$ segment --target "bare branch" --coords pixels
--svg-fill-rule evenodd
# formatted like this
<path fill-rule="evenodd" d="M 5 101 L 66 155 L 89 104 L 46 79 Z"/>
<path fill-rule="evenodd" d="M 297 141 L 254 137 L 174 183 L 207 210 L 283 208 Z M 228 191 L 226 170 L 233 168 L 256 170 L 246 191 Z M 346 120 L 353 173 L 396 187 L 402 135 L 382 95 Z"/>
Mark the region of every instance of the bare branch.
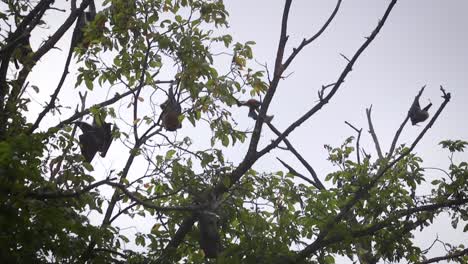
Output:
<path fill-rule="evenodd" d="M 422 261 L 418 263 L 422 264 L 434 263 L 447 260 L 453 260 L 468 255 L 468 249 L 464 249 L 464 250 L 459 251 L 445 255 L 446 256 L 436 257 L 423 261 Z"/>
<path fill-rule="evenodd" d="M 462 199 L 458 200 L 448 200 L 441 203 L 437 203 L 398 211 L 392 214 L 382 221 L 378 222 L 359 230 L 355 230 L 351 231 L 351 237 L 356 238 L 370 236 L 380 230 L 391 227 L 396 228 L 394 227 L 400 223 L 396 221 L 400 218 L 417 213 L 432 212 L 453 206 L 457 206 L 462 205 L 468 203 L 468 199 Z M 422 218 L 414 222 L 408 223 L 404 222 L 402 227 L 405 232 L 409 232 L 413 230 L 425 222 L 427 218 Z M 320 248 L 336 243 L 338 243 L 345 238 L 341 236 L 333 236 L 326 239 L 322 239 L 320 243 Z M 297 254 L 300 256 L 302 256 L 304 249 Z M 290 263 L 296 263 L 295 261 Z"/>
<path fill-rule="evenodd" d="M 308 171 L 314 179 L 314 181 L 313 185 L 317 188 L 321 190 L 325 189 L 325 188 L 323 184 L 319 179 L 317 174 L 313 168 L 292 145 L 287 138 L 284 138 L 283 142 L 285 143 L 289 151 L 291 151 L 295 156 Z M 270 123 L 266 123 L 269 127 L 276 135 L 280 136 L 281 132 L 277 129 Z"/>
<path fill-rule="evenodd" d="M 318 32 L 314 35 L 308 39 L 303 39 L 302 43 L 297 47 L 298 48 L 293 49 L 293 53 L 288 57 L 283 66 L 285 70 L 290 64 L 303 48 L 311 43 L 319 37 L 328 27 L 331 23 L 335 17 L 340 7 L 342 0 L 338 0 L 335 8 L 328 19 Z"/>
<path fill-rule="evenodd" d="M 283 166 L 287 168 L 292 175 L 296 176 L 313 185 L 317 188 L 320 189 L 315 182 L 309 179 L 303 175 L 296 171 L 296 170 L 286 163 L 279 158 L 277 156 L 277 159 Z"/>
<path fill-rule="evenodd" d="M 379 143 L 378 138 L 374 129 L 371 117 L 372 105 L 370 107 L 366 109 L 366 113 L 369 127 L 369 132 L 371 135 L 373 139 L 379 159 L 383 159 L 383 156 L 381 148 Z"/>
<path fill-rule="evenodd" d="M 26 194 L 26 197 L 31 197 L 31 198 L 43 200 L 48 199 L 74 198 L 75 198 L 85 193 L 86 193 L 95 188 L 105 184 L 109 184 L 112 179 L 109 179 L 111 178 L 96 182 L 79 190 L 70 192 L 71 191 L 49 192 L 31 192 Z"/>
<path fill-rule="evenodd" d="M 361 136 L 362 128 L 361 129 L 357 129 L 356 127 L 349 123 L 350 122 L 345 121 L 345 123 L 358 133 L 358 136 L 356 142 L 356 147 L 357 163 L 360 164 L 361 164 L 360 155 L 360 140 Z"/>
<path fill-rule="evenodd" d="M 106 184 L 114 187 L 117 188 L 130 198 L 133 201 L 145 207 L 157 210 L 162 212 L 167 211 L 193 211 L 200 210 L 206 208 L 206 205 L 202 205 L 174 206 L 159 206 L 149 202 L 137 197 L 137 195 L 131 192 L 127 189 L 125 185 L 119 183 L 111 182 L 106 182 Z"/>

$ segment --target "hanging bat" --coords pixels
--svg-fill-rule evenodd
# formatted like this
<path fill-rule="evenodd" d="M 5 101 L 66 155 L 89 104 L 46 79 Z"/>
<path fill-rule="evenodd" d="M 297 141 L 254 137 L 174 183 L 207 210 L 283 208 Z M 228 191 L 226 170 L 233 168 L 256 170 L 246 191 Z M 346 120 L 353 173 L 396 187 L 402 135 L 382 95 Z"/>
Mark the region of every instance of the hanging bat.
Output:
<path fill-rule="evenodd" d="M 199 241 L 200 246 L 204 252 L 206 258 L 216 258 L 221 250 L 221 239 L 218 230 L 218 217 L 215 213 L 207 211 L 201 211 L 198 216 L 198 225 L 200 234 Z"/>
<path fill-rule="evenodd" d="M 112 133 L 111 128 L 113 126 L 109 123 L 103 122 L 97 122 L 95 117 L 92 125 L 84 122 L 78 121 L 74 123 L 81 129 L 83 133 L 79 137 L 81 152 L 84 157 L 86 162 L 90 163 L 93 159 L 96 153 L 99 152 L 101 157 L 105 157 L 108 150 L 112 142 Z"/>
<path fill-rule="evenodd" d="M 19 69 L 19 63 L 23 65 L 25 65 L 31 62 L 31 55 L 33 51 L 30 44 L 30 36 L 28 33 L 28 35 L 21 37 L 22 38 L 18 41 L 18 45 L 17 47 L 14 51 L 12 55 L 14 64 L 16 69 Z"/>
<path fill-rule="evenodd" d="M 179 117 L 181 114 L 182 110 L 180 105 L 177 101 L 175 97 L 172 88 L 173 87 L 169 88 L 169 92 L 167 100 L 160 106 L 162 110 L 161 118 L 162 124 L 162 125 L 166 130 L 171 131 L 175 131 L 180 128 L 182 127 L 181 121 L 180 121 Z"/>
<path fill-rule="evenodd" d="M 83 44 L 86 48 L 89 44 L 90 43 L 83 43 L 84 41 L 84 28 L 95 19 L 96 15 L 96 10 L 94 1 L 90 1 L 88 8 L 88 11 L 83 12 L 77 19 L 77 23 L 74 30 L 71 43 L 72 47 L 77 47 L 79 44 Z"/>
<path fill-rule="evenodd" d="M 425 121 L 429 116 L 428 110 L 432 105 L 432 103 L 430 103 L 425 107 L 422 110 L 419 103 L 419 98 L 415 98 L 415 99 L 408 113 L 410 119 L 413 126 L 417 124 L 418 123 Z"/>

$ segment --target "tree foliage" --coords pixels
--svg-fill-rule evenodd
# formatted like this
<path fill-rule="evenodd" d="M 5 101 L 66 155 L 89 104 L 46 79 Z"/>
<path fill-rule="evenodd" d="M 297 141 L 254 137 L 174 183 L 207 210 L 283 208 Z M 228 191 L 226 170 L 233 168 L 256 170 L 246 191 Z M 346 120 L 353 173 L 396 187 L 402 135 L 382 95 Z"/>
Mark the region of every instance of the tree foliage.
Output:
<path fill-rule="evenodd" d="M 467 250 L 463 245 L 448 245 L 448 255 L 427 259 L 428 250 L 419 248 L 413 240 L 416 231 L 426 229 L 441 212 L 449 212 L 453 227 L 467 231 L 468 167 L 467 162 L 455 163 L 453 158 L 443 175 L 431 182 L 433 190 L 425 195 L 416 195 L 417 188 L 424 184 L 426 170 L 413 150 L 437 120 L 452 96 L 441 87 L 442 101 L 413 142 L 399 142 L 399 137 L 410 117 L 404 119 L 387 152 L 383 152 L 373 128 L 370 107 L 367 111 L 369 127 L 376 149 L 376 157 L 367 154 L 360 145 L 361 130 L 348 123 L 358 136 L 347 138 L 341 146 L 325 145 L 329 162 L 337 169 L 320 176 L 287 139 L 291 133 L 333 99 L 363 52 L 369 48 L 382 29 L 397 1 L 392 0 L 378 24 L 352 57 L 334 82 L 319 89 L 317 103 L 281 131 L 271 122 L 265 122 L 269 105 L 288 68 L 306 47 L 326 31 L 340 9 L 341 0 L 318 32 L 287 50 L 288 33 L 287 26 L 292 0 L 286 0 L 281 22 L 281 34 L 273 68 L 259 68 L 253 63 L 252 42 L 238 43 L 222 32 L 228 25 L 228 13 L 221 0 L 107 0 L 96 3 L 98 14 L 81 29 L 76 26 L 90 8 L 91 1 L 18 0 L 2 2 L 0 12 L 0 258 L 7 263 L 73 263 L 77 262 L 106 263 L 114 262 L 133 263 L 333 263 L 338 254 L 363 263 L 376 263 L 381 260 L 426 263 L 448 260 L 468 263 Z M 113 151 L 120 163 L 105 171 L 86 161 L 80 152 L 76 122 L 93 117 L 113 124 Z M 306 176 L 281 159 L 286 171 L 270 172 L 255 171 L 252 166 L 276 148 L 284 148 L 300 161 L 310 175 Z M 30 74 L 65 41 L 70 50 L 59 50 L 64 58 L 61 72 L 54 69 L 48 78 L 57 85 L 49 91 L 34 84 Z M 232 113 L 245 100 L 252 97 L 263 98 L 255 124 L 253 130 L 242 129 Z M 164 110 L 164 102 L 173 91 L 183 111 L 177 118 L 184 125 L 175 132 L 165 130 L 161 115 Z M 130 236 L 115 222 L 134 218 L 143 219 L 154 224 L 149 232 L 137 232 Z M 445 140 L 440 145 L 452 155 L 464 151 L 468 143 L 461 140 Z M 246 145 L 242 160 L 236 165 L 225 152 L 240 145 Z M 51 95 L 38 113 L 28 111 L 35 103 L 35 97 L 43 93 Z M 211 248 L 217 258 L 209 260 L 206 245 L 220 242 Z M 274 139 L 260 140 L 266 129 L 273 131 Z M 421 97 L 424 86 L 415 97 Z"/>

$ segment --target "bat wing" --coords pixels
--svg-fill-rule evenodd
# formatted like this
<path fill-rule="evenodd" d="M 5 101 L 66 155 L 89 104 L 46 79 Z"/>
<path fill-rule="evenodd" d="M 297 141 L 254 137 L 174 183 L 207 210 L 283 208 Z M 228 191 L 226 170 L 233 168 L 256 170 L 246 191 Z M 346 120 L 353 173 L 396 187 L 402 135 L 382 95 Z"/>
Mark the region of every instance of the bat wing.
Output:
<path fill-rule="evenodd" d="M 81 151 L 81 152 L 84 157 L 86 162 L 90 163 L 93 159 L 98 150 L 98 144 L 96 134 L 91 132 L 87 132 L 79 136 Z"/>
<path fill-rule="evenodd" d="M 200 246 L 203 250 L 206 258 L 215 258 L 219 255 L 221 245 L 220 240 L 221 242 L 220 236 L 218 232 L 217 219 L 216 215 L 212 214 L 205 214 L 201 213 L 199 219 L 200 241 L 199 239 Z"/>
<path fill-rule="evenodd" d="M 76 47 L 82 40 L 84 35 L 82 30 L 84 27 L 86 22 L 85 19 L 85 14 L 82 14 L 82 15 L 78 17 L 76 25 L 72 35 L 72 40 L 71 42 L 73 47 Z"/>
<path fill-rule="evenodd" d="M 254 108 L 250 108 L 249 111 L 248 116 L 255 120 L 257 120 L 258 116 L 258 114 L 256 113 Z"/>
<path fill-rule="evenodd" d="M 81 129 L 83 133 L 92 132 L 96 129 L 91 125 L 87 123 L 79 121 L 75 122 L 75 124 Z"/>
<path fill-rule="evenodd" d="M 101 142 L 99 150 L 100 154 L 101 157 L 105 157 L 108 150 L 112 142 L 112 131 L 111 127 L 112 125 L 108 123 L 104 123 L 102 129 L 102 142 Z"/>

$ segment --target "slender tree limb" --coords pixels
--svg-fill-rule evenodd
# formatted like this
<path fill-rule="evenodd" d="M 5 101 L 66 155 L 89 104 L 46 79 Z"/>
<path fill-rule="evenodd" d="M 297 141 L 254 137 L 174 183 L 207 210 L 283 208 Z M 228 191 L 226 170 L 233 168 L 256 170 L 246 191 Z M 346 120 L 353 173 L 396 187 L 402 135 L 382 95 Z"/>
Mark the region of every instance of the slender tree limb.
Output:
<path fill-rule="evenodd" d="M 140 205 L 140 203 L 136 202 L 134 202 L 118 212 L 118 213 L 113 216 L 109 221 L 109 223 L 112 223 L 114 221 L 121 215 L 137 205 Z M 176 194 L 180 191 L 180 189 L 176 191 L 168 194 L 155 196 L 144 199 L 144 201 L 148 201 L 165 198 L 172 196 Z"/>
<path fill-rule="evenodd" d="M 381 221 L 366 227 L 362 229 L 355 230 L 351 230 L 350 233 L 351 237 L 357 239 L 357 238 L 370 236 L 383 229 L 390 228 L 397 228 L 398 223 L 394 223 L 399 219 L 408 215 L 412 215 L 416 213 L 431 212 L 454 206 L 458 206 L 463 205 L 468 203 L 468 199 L 461 199 L 459 200 L 451 200 L 440 203 L 438 203 L 402 210 L 396 212 L 392 214 L 385 219 Z M 333 236 L 322 240 L 320 244 L 320 248 L 322 248 L 342 241 L 346 237 L 338 236 Z M 409 232 L 413 230 L 428 220 L 425 218 L 421 218 L 414 222 L 410 223 L 406 223 L 403 227 L 405 232 Z M 303 250 L 297 253 L 301 254 Z M 289 263 L 295 263 L 294 261 Z"/>
<path fill-rule="evenodd" d="M 30 70 L 31 66 L 23 67 L 18 75 L 18 79 L 11 83 L 11 91 L 8 90 L 10 85 L 7 80 L 7 75 L 11 57 L 17 45 L 11 44 L 14 42 L 18 43 L 23 34 L 31 32 L 39 23 L 42 17 L 46 11 L 53 2 L 52 0 L 43 0 L 37 4 L 18 26 L 16 30 L 5 40 L 6 44 L 11 43 L 10 47 L 4 50 L 0 55 L 1 60 L 0 71 L 0 139 L 4 138 L 7 125 L 7 120 L 10 112 L 15 109 L 11 104 L 16 101 L 16 96 L 20 93 L 25 81 L 27 74 Z M 5 99 L 8 94 L 8 100 Z M 34 56 L 34 52 L 32 56 Z"/>
<path fill-rule="evenodd" d="M 125 259 L 129 258 L 128 257 L 126 254 L 119 252 L 115 250 L 104 248 L 96 248 L 95 251 L 98 252 L 105 252 L 117 255 Z"/>
<path fill-rule="evenodd" d="M 466 256 L 468 255 L 468 249 L 463 249 L 465 250 L 458 251 L 451 253 L 448 254 L 444 256 L 431 258 L 424 261 L 419 262 L 419 264 L 425 264 L 434 263 L 442 261 L 450 260 L 454 260 L 461 257 Z"/>
<path fill-rule="evenodd" d="M 6 44 L 0 51 L 1 64 L 0 69 L 0 111 L 4 112 L 4 100 L 6 95 L 8 91 L 8 86 L 6 81 L 6 77 L 11 56 L 18 42 L 23 34 L 28 31 L 27 28 L 29 27 L 33 20 L 37 19 L 37 16 L 41 13 L 43 14 L 54 1 L 52 0 L 41 0 L 29 13 L 21 22 L 18 26 L 16 30 L 5 39 Z M 31 31 L 31 29 L 28 30 Z"/>
<path fill-rule="evenodd" d="M 318 177 L 318 176 L 316 172 L 313 168 L 302 156 L 294 147 L 287 138 L 284 138 L 283 142 L 285 143 L 289 151 L 291 151 L 295 156 L 307 170 L 310 173 L 314 180 L 314 186 L 319 189 L 322 190 L 326 189 L 323 184 Z M 281 132 L 277 129 L 270 123 L 266 123 L 269 127 L 276 135 L 280 136 Z"/>
<path fill-rule="evenodd" d="M 360 140 L 361 136 L 362 128 L 361 129 L 357 129 L 356 127 L 349 123 L 350 122 L 345 121 L 345 123 L 358 133 L 358 136 L 356 142 L 356 147 L 357 163 L 360 164 L 361 164 L 360 155 Z"/>
<path fill-rule="evenodd" d="M 341 4 L 342 0 L 338 0 L 334 10 L 333 11 L 328 19 L 325 23 L 316 34 L 309 38 L 308 39 L 304 38 L 300 45 L 297 48 L 293 49 L 293 53 L 288 57 L 284 64 L 284 68 L 287 68 L 290 64 L 303 48 L 311 43 L 315 40 L 326 30 L 333 20 L 338 12 Z"/>
<path fill-rule="evenodd" d="M 417 213 L 428 212 L 435 212 L 442 209 L 447 208 L 454 206 L 460 206 L 468 204 L 468 199 L 455 199 L 453 200 L 447 200 L 443 202 L 425 205 L 396 211 L 387 217 L 383 220 L 376 223 L 370 225 L 364 229 L 353 231 L 353 236 L 365 236 L 373 234 L 378 231 L 388 227 L 392 223 L 400 218 L 413 215 Z"/>
<path fill-rule="evenodd" d="M 279 158 L 277 156 L 277 159 L 282 165 L 288 169 L 291 174 L 300 178 L 316 187 L 318 189 L 320 189 L 315 182 L 306 177 L 298 172 L 296 170 L 286 163 Z"/>
<path fill-rule="evenodd" d="M 141 91 L 141 89 L 139 89 L 135 92 L 134 96 L 133 115 L 134 120 L 133 121 L 133 125 L 134 137 L 135 141 L 137 141 L 139 137 L 138 136 L 138 121 L 137 123 L 138 117 L 138 110 L 139 98 Z M 150 53 L 151 48 L 151 44 L 148 40 L 146 44 L 147 44 L 148 48 L 146 51 L 143 65 L 148 65 L 148 61 Z M 141 74 L 139 81 L 139 82 L 142 86 L 144 83 L 144 78 L 145 74 Z M 146 71 L 147 66 L 145 66 L 143 72 Z"/>
<path fill-rule="evenodd" d="M 50 199 L 74 198 L 78 197 L 83 194 L 89 192 L 89 191 L 102 185 L 109 184 L 112 179 L 108 179 L 102 180 L 89 185 L 90 186 L 83 187 L 82 189 L 74 191 L 70 191 L 48 192 L 32 192 L 26 193 L 25 197 L 28 197 L 41 200 Z"/>
<path fill-rule="evenodd" d="M 106 184 L 114 187 L 119 189 L 121 191 L 134 202 L 135 202 L 145 207 L 153 209 L 159 211 L 163 212 L 172 211 L 192 211 L 201 210 L 207 207 L 205 206 L 207 205 L 199 205 L 177 206 L 159 206 L 152 203 L 146 201 L 140 198 L 135 194 L 128 190 L 125 185 L 119 183 L 111 182 L 106 182 Z"/>
<path fill-rule="evenodd" d="M 382 151 L 380 146 L 379 141 L 374 128 L 373 125 L 371 117 L 372 105 L 370 107 L 366 109 L 367 121 L 368 119 L 369 132 L 371 135 L 373 139 L 373 141 L 375 145 L 378 156 L 379 159 L 383 159 L 383 156 Z"/>
<path fill-rule="evenodd" d="M 282 65 L 285 49 L 286 44 L 289 37 L 287 34 L 288 20 L 292 0 L 286 0 L 283 12 L 281 25 L 281 29 L 275 62 L 272 82 L 270 82 L 269 88 L 266 94 L 262 104 L 259 111 L 259 117 L 265 117 L 268 110 L 270 104 L 278 86 L 282 74 L 285 68 Z M 252 135 L 248 150 L 246 156 L 251 156 L 255 154 L 260 137 L 263 123 L 264 123 L 264 118 L 258 118 L 255 124 L 254 131 Z M 234 178 L 235 182 L 239 179 L 235 179 Z"/>

